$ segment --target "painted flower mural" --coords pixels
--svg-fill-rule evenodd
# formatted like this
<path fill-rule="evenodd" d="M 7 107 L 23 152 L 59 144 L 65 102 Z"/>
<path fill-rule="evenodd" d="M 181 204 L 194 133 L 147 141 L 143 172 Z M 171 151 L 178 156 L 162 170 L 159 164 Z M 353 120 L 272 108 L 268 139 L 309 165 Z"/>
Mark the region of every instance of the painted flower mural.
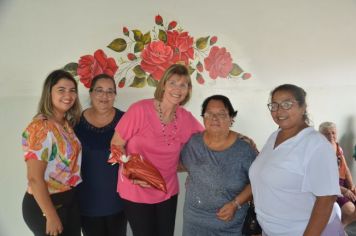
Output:
<path fill-rule="evenodd" d="M 190 35 L 189 32 L 180 27 L 176 21 L 171 21 L 166 25 L 161 15 L 155 17 L 155 26 L 150 30 L 145 33 L 137 29 L 130 30 L 124 26 L 122 32 L 124 37 L 114 39 L 107 47 L 117 53 L 116 59 L 107 56 L 103 50 L 99 49 L 95 51 L 93 55 L 85 55 L 79 58 L 78 63 L 74 62 L 67 64 L 64 68 L 79 78 L 85 87 L 89 87 L 94 76 L 103 73 L 108 74 L 116 79 L 120 88 L 127 86 L 139 88 L 146 86 L 156 86 L 166 69 L 171 65 L 177 63 L 183 64 L 188 67 L 192 77 L 200 84 L 204 84 L 207 78 L 215 80 L 219 78 L 228 79 L 236 78 L 249 79 L 252 74 L 246 73 L 234 62 L 230 53 L 225 47 L 215 46 L 218 40 L 217 36 L 209 36 L 196 38 Z"/>
<path fill-rule="evenodd" d="M 94 54 L 94 56 L 88 55 L 82 56 L 79 60 L 77 69 L 77 73 L 80 79 L 80 83 L 81 81 L 85 87 L 89 88 L 92 80 L 96 75 L 104 73 L 109 75 L 113 77 L 118 69 L 118 67 L 114 59 L 112 58 L 107 58 L 106 54 L 101 50 L 99 48 Z"/>

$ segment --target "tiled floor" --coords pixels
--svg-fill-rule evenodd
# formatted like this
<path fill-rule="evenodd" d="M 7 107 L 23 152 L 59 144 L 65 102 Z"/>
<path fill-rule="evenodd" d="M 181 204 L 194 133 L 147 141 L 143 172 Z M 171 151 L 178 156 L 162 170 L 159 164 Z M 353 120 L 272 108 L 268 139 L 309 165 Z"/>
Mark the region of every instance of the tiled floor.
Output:
<path fill-rule="evenodd" d="M 348 235 L 349 236 L 356 236 L 356 223 L 354 223 L 346 227 L 346 229 L 345 229 Z"/>

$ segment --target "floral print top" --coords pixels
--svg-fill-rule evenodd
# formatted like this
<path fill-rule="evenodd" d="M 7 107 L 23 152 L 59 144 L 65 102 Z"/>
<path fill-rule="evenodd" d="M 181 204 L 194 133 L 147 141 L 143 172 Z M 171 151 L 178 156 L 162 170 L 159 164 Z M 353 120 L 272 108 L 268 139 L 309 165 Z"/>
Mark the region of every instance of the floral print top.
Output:
<path fill-rule="evenodd" d="M 81 145 L 73 130 L 67 122 L 62 126 L 42 116 L 34 118 L 22 134 L 22 145 L 24 152 L 25 161 L 30 159 L 34 159 L 47 162 L 47 167 L 45 171 L 44 178 L 47 184 L 48 188 L 50 194 L 66 191 L 79 184 L 82 180 L 80 175 L 81 157 Z"/>

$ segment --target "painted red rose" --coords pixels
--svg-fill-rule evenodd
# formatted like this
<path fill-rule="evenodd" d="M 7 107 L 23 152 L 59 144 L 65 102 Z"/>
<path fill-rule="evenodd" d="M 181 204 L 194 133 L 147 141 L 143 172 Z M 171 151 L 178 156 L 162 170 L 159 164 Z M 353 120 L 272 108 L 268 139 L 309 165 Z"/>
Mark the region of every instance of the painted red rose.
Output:
<path fill-rule="evenodd" d="M 171 48 L 172 47 L 167 46 L 161 41 L 154 41 L 150 43 L 149 43 L 142 52 L 141 55 L 142 60 L 141 63 L 141 68 L 145 71 L 151 74 L 154 79 L 156 80 L 160 80 L 165 70 L 172 64 L 173 52 Z"/>
<path fill-rule="evenodd" d="M 229 74 L 233 67 L 232 60 L 231 56 L 229 52 L 227 52 L 225 48 L 220 48 L 216 46 L 213 46 L 210 51 L 208 57 L 204 59 L 205 70 L 209 71 L 209 75 L 212 79 L 216 79 L 217 77 L 226 78 Z"/>
<path fill-rule="evenodd" d="M 184 32 L 180 33 L 178 31 L 174 30 L 175 31 L 168 31 L 167 34 L 167 45 L 168 45 L 172 48 L 173 52 L 173 59 L 172 59 L 174 63 L 181 61 L 183 61 L 187 66 L 189 63 L 189 59 L 194 59 L 193 39 L 194 38 L 189 36 L 188 32 Z"/>
<path fill-rule="evenodd" d="M 95 50 L 94 56 L 90 55 L 86 55 L 81 57 L 78 64 L 77 74 L 79 75 L 80 79 L 80 80 L 84 85 L 85 87 L 89 88 L 91 85 L 92 80 L 96 75 L 104 73 L 108 75 L 113 77 L 118 69 L 118 67 L 116 64 L 115 60 L 112 58 L 108 58 L 104 52 L 100 49 L 96 51 Z"/>

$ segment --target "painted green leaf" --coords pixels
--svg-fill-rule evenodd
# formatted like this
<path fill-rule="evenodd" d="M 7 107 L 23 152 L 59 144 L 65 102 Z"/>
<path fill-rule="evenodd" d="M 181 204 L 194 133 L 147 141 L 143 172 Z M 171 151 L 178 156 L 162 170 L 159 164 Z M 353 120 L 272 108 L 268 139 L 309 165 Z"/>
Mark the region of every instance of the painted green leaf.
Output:
<path fill-rule="evenodd" d="M 206 37 L 201 37 L 197 39 L 196 43 L 196 47 L 201 50 L 206 48 L 208 44 L 208 40 L 210 36 Z"/>
<path fill-rule="evenodd" d="M 48 152 L 49 152 L 48 148 L 45 148 L 42 153 L 41 156 L 41 160 L 44 161 L 48 161 Z"/>
<path fill-rule="evenodd" d="M 58 149 L 57 151 L 57 146 L 58 145 L 54 144 L 52 146 L 52 151 L 50 156 L 48 160 L 49 161 L 53 160 L 56 156 L 57 154 Z"/>
<path fill-rule="evenodd" d="M 191 76 L 194 72 L 196 70 L 190 65 L 189 64 L 188 71 Z"/>
<path fill-rule="evenodd" d="M 153 78 L 150 74 L 147 79 L 147 84 L 152 87 L 156 87 L 158 85 L 158 81 L 154 79 Z"/>
<path fill-rule="evenodd" d="M 234 76 L 238 76 L 244 71 L 235 63 L 233 63 L 233 67 L 231 71 L 230 70 L 230 75 Z"/>
<path fill-rule="evenodd" d="M 129 86 L 132 87 L 137 88 L 141 88 L 145 86 L 146 82 L 146 78 L 141 78 L 135 77 L 131 85 Z"/>
<path fill-rule="evenodd" d="M 145 45 L 150 43 L 151 42 L 151 38 L 150 31 L 148 32 L 147 33 L 143 35 L 142 40 L 142 41 Z"/>
<path fill-rule="evenodd" d="M 141 78 L 145 78 L 146 76 L 146 75 L 145 71 L 143 71 L 140 65 L 136 65 L 133 69 L 133 73 L 134 72 L 136 77 Z"/>
<path fill-rule="evenodd" d="M 159 30 L 159 35 L 158 36 L 159 40 L 163 41 L 164 42 L 168 41 L 167 40 L 167 35 L 165 31 L 163 30 Z"/>
<path fill-rule="evenodd" d="M 26 131 L 22 133 L 22 137 L 26 139 L 28 139 L 28 133 Z"/>
<path fill-rule="evenodd" d="M 140 42 L 136 42 L 134 48 L 134 53 L 136 53 L 141 52 L 144 48 L 144 43 Z"/>
<path fill-rule="evenodd" d="M 126 39 L 118 38 L 114 40 L 108 45 L 108 49 L 109 48 L 117 52 L 121 52 L 125 50 L 127 46 L 127 44 L 125 40 Z"/>
<path fill-rule="evenodd" d="M 134 37 L 135 41 L 142 41 L 143 34 L 141 34 L 143 33 L 139 30 L 136 29 L 131 31 L 134 33 Z"/>
<path fill-rule="evenodd" d="M 67 64 L 66 64 L 63 69 L 68 72 L 72 74 L 73 76 L 77 76 L 77 73 L 78 63 L 72 62 Z"/>

